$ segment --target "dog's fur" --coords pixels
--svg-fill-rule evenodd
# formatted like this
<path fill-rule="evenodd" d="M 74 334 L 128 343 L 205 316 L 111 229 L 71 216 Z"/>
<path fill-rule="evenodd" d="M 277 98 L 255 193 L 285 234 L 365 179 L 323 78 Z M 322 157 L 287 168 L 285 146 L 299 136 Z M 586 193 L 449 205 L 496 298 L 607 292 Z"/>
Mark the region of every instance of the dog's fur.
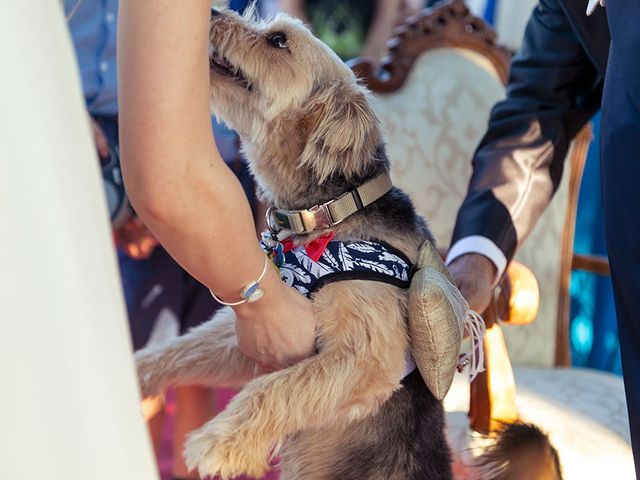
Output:
<path fill-rule="evenodd" d="M 494 480 L 562 480 L 562 471 L 557 451 L 551 444 L 548 437 L 535 425 L 523 423 L 505 424 L 497 437 L 497 442 L 473 462 L 474 477 L 483 479 L 488 478 Z"/>
<path fill-rule="evenodd" d="M 346 281 L 326 285 L 312 296 L 318 321 L 317 338 L 318 355 L 287 369 L 253 379 L 254 364 L 237 349 L 233 311 L 224 309 L 209 322 L 164 345 L 143 350 L 136 357 L 143 396 L 158 394 L 170 385 L 194 383 L 213 385 L 246 385 L 223 412 L 190 436 L 185 453 L 188 464 L 204 474 L 219 474 L 225 479 L 243 473 L 258 477 L 266 472 L 271 453 L 279 452 L 282 479 L 399 480 L 446 480 L 452 478 L 450 454 L 444 435 L 443 406 L 430 394 L 417 370 L 402 380 L 408 343 L 406 323 L 407 291 L 386 284 L 366 281 Z M 267 23 L 225 11 L 211 17 L 212 93 L 213 112 L 239 133 L 263 199 L 282 208 L 299 209 L 328 201 L 389 169 L 378 122 L 369 104 L 368 93 L 357 82 L 351 70 L 298 21 L 283 15 Z M 420 244 L 433 238 L 407 196 L 396 188 L 334 228 L 335 239 L 385 240 L 415 262 Z M 287 36 L 284 48 L 275 47 L 270 40 L 277 31 Z M 295 242 L 306 243 L 318 234 L 296 237 Z M 225 63 L 233 71 L 224 73 Z"/>

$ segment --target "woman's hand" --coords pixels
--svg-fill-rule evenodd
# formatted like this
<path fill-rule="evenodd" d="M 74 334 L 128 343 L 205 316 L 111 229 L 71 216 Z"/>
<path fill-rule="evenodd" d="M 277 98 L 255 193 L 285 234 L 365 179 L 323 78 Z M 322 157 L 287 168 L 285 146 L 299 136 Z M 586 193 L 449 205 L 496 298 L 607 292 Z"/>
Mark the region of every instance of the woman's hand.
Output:
<path fill-rule="evenodd" d="M 311 302 L 294 289 L 284 285 L 275 270 L 270 266 L 262 284 L 265 294 L 258 302 L 243 304 L 234 308 L 237 317 L 236 328 L 239 347 L 243 353 L 257 362 L 260 368 L 256 374 L 265 373 L 284 368 L 312 355 L 315 350 L 315 341 L 316 323 Z"/>

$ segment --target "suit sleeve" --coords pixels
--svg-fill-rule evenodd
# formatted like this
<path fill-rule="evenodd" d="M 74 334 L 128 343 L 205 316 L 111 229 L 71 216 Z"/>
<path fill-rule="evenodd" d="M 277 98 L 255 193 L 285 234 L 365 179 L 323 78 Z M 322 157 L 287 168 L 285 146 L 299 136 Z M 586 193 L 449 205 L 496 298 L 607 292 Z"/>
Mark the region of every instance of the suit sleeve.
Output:
<path fill-rule="evenodd" d="M 516 249 L 531 231 L 543 210 L 549 203 L 560 182 L 565 157 L 572 139 L 599 108 L 602 88 L 602 78 L 584 50 L 573 30 L 565 13 L 556 0 L 541 0 L 528 23 L 522 47 L 512 63 L 506 99 L 495 106 L 491 113 L 488 129 L 473 157 L 473 172 L 466 197 L 458 213 L 452 244 L 471 236 L 487 238 L 501 250 L 508 261 L 512 259 Z"/>

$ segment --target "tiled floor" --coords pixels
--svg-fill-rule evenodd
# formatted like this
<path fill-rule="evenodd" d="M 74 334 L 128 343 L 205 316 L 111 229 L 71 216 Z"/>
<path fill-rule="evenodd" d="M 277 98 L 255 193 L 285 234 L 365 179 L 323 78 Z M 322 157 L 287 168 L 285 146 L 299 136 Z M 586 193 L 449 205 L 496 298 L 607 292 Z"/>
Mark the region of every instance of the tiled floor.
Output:
<path fill-rule="evenodd" d="M 167 403 L 166 407 L 167 415 L 165 419 L 159 464 L 159 467 L 162 480 L 170 480 L 171 476 L 172 440 L 173 416 L 175 409 L 175 402 L 171 391 L 167 396 Z M 216 397 L 217 405 L 218 409 L 222 409 L 233 396 L 233 391 L 224 389 L 218 389 Z M 277 472 L 272 471 L 263 480 L 278 480 Z M 248 477 L 240 477 L 236 480 L 248 480 Z"/>

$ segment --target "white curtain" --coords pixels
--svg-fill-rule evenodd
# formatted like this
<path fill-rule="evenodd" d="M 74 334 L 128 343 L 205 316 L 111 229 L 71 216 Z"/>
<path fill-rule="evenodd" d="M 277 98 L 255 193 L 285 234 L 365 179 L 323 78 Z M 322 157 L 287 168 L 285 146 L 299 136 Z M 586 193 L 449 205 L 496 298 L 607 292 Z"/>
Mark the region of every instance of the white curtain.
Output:
<path fill-rule="evenodd" d="M 150 480 L 158 478 L 140 408 L 125 312 L 96 155 L 92 143 L 72 48 L 59 0 L 1 0 L 0 5 L 0 383 L 0 479 L 97 480 Z"/>

